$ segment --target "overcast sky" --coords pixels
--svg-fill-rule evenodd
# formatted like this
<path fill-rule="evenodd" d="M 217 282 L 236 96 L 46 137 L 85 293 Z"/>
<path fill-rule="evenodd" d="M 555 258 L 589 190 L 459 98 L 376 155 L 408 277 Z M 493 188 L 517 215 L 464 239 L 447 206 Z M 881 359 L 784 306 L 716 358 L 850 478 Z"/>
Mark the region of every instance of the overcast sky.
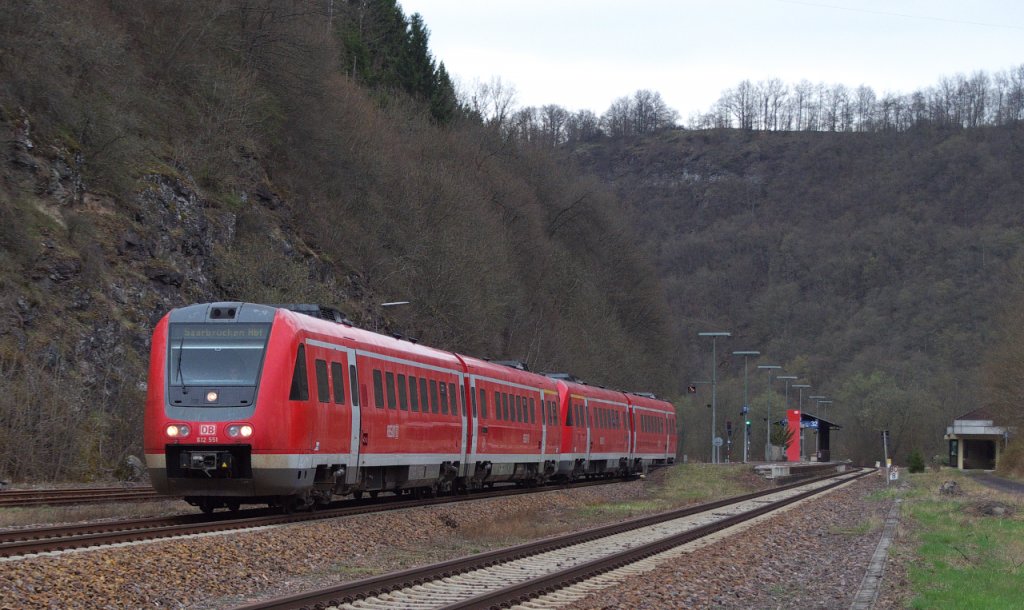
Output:
<path fill-rule="evenodd" d="M 601 115 L 615 99 L 645 88 L 658 92 L 685 122 L 694 113 L 707 111 L 723 91 L 747 79 L 757 81 L 776 77 L 791 85 L 803 79 L 818 83 L 871 86 L 879 96 L 887 92 L 906 93 L 936 84 L 941 77 L 984 70 L 990 74 L 1024 64 L 1024 0 L 493 0 L 398 0 L 407 16 L 419 12 L 430 30 L 430 49 L 462 87 L 499 77 L 516 88 L 516 106 L 560 105 L 571 110 L 589 109 Z"/>

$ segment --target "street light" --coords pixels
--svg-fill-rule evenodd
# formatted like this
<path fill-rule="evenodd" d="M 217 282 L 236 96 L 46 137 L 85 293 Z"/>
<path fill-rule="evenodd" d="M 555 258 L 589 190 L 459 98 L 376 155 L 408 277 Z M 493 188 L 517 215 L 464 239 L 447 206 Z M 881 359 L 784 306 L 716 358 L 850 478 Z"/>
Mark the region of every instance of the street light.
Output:
<path fill-rule="evenodd" d="M 753 356 L 759 356 L 761 351 L 744 350 L 746 351 L 733 351 L 733 355 L 744 356 L 744 387 L 743 404 L 741 412 L 744 419 L 744 445 L 743 462 L 747 464 L 748 458 L 748 452 L 749 436 L 747 423 L 749 422 L 748 382 L 748 371 L 747 367 L 748 361 L 748 357 Z"/>
<path fill-rule="evenodd" d="M 824 418 L 826 412 L 827 406 L 825 406 L 833 403 L 833 401 L 831 400 L 821 400 L 817 401 L 819 405 L 822 405 L 822 418 Z"/>
<path fill-rule="evenodd" d="M 718 463 L 718 448 L 715 444 L 716 434 L 716 402 L 717 392 L 716 373 L 717 367 L 716 342 L 718 337 L 731 337 L 731 332 L 716 331 L 714 332 L 699 332 L 698 335 L 702 337 L 711 337 L 713 344 L 712 367 L 712 426 L 711 430 L 712 458 L 712 463 Z"/>
<path fill-rule="evenodd" d="M 803 445 L 804 435 L 802 424 L 802 416 L 803 412 L 802 403 L 802 392 L 805 388 L 809 389 L 812 386 L 808 384 L 793 384 L 791 387 L 798 388 L 799 392 L 798 404 L 798 408 L 801 414 L 801 422 L 799 431 L 800 445 L 800 451 L 801 459 L 803 459 L 804 453 Z"/>
<path fill-rule="evenodd" d="M 816 449 L 816 456 L 820 450 L 820 439 L 821 435 L 820 428 L 820 422 L 823 418 L 820 411 L 816 409 L 816 417 L 819 421 L 819 426 L 815 429 L 816 440 L 815 442 L 816 446 L 815 451 Z M 809 396 L 809 399 L 814 400 L 817 406 L 820 407 L 820 401 L 828 397 L 824 395 L 816 395 L 814 396 Z"/>
<path fill-rule="evenodd" d="M 783 368 L 779 365 L 758 365 L 758 369 L 763 369 L 768 371 L 768 386 L 767 409 L 767 421 L 765 455 L 766 461 L 771 461 L 771 443 L 770 439 L 771 423 L 771 393 L 772 371 Z"/>
<path fill-rule="evenodd" d="M 407 305 L 411 303 L 410 301 L 396 301 L 392 302 L 381 303 L 379 306 L 383 308 L 393 307 L 396 306 Z M 378 323 L 377 318 L 378 317 L 374 316 L 375 332 L 378 330 Z"/>
<path fill-rule="evenodd" d="M 785 393 L 785 408 L 788 409 L 788 393 L 791 381 L 799 379 L 794 375 L 780 375 L 775 377 L 777 380 L 786 380 Z"/>

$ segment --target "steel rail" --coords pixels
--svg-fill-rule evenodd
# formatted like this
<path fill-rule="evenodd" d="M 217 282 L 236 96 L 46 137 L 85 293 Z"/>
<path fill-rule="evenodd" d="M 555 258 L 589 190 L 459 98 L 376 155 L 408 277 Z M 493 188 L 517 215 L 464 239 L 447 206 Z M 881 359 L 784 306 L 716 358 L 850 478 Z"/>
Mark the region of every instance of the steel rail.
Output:
<path fill-rule="evenodd" d="M 91 524 L 0 530 L 0 557 L 8 557 L 186 535 L 344 517 L 411 508 L 565 489 L 565 485 L 557 486 L 476 491 L 466 495 L 448 496 L 411 500 L 404 496 L 387 496 L 376 500 L 342 501 L 332 503 L 333 508 L 304 513 L 282 514 L 265 509 L 246 511 L 247 515 L 242 517 L 226 512 L 204 515 L 198 514 L 115 521 Z M 603 479 L 574 483 L 571 488 L 620 483 L 623 479 Z"/>
<path fill-rule="evenodd" d="M 145 501 L 168 498 L 159 494 L 151 488 L 143 488 L 93 488 L 34 490 L 7 490 L 0 493 L 0 507 L 38 506 L 43 505 L 60 505 L 122 501 Z"/>
<path fill-rule="evenodd" d="M 505 608 L 592 578 L 604 573 L 642 560 L 679 546 L 686 544 L 802 500 L 825 492 L 867 474 L 863 472 L 852 477 L 753 509 L 660 540 L 531 580 L 516 584 L 457 603 L 444 606 L 444 610 L 485 610 Z"/>
<path fill-rule="evenodd" d="M 237 607 L 233 610 L 293 610 L 301 608 L 319 608 L 347 603 L 475 570 L 606 537 L 611 535 L 660 523 L 789 490 L 849 473 L 841 473 L 804 480 L 799 482 L 707 503 L 625 521 L 584 531 L 451 560 L 435 564 L 377 576 L 292 595 L 284 596 Z"/>

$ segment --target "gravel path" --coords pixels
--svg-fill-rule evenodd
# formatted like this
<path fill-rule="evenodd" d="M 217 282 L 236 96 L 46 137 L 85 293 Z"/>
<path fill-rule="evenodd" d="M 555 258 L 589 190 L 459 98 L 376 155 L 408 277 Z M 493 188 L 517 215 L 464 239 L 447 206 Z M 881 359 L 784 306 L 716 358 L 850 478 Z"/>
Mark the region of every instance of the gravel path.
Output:
<path fill-rule="evenodd" d="M 279 527 L 249 532 L 164 541 L 0 563 L 0 608 L 186 608 L 203 610 L 230 607 L 251 598 L 278 595 L 456 557 L 582 528 L 584 519 L 565 516 L 605 501 L 627 501 L 643 506 L 651 480 L 623 484 L 552 492 Z M 878 476 L 775 517 L 745 534 L 705 547 L 687 562 L 653 572 L 648 583 L 582 601 L 577 608 L 645 607 L 828 608 L 848 607 L 874 549 L 889 502 L 864 500 L 866 493 L 881 484 Z M 634 515 L 630 513 L 586 510 L 605 523 Z"/>

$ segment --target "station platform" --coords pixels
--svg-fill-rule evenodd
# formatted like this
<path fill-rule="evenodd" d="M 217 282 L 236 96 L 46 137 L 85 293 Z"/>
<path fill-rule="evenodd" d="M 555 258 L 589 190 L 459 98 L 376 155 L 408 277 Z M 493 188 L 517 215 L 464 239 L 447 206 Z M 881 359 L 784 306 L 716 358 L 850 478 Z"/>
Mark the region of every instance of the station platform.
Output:
<path fill-rule="evenodd" d="M 754 472 L 777 483 L 788 483 L 807 478 L 833 473 L 845 472 L 850 466 L 850 462 L 783 462 L 758 464 L 754 466 Z"/>

